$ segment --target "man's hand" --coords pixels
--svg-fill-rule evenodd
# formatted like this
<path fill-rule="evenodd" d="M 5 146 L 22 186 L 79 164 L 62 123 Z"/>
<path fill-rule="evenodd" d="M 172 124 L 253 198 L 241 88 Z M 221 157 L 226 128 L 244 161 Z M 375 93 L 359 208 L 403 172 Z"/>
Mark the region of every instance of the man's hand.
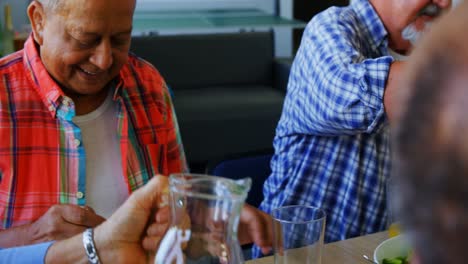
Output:
<path fill-rule="evenodd" d="M 156 212 L 154 219 L 150 220 L 150 223 L 146 231 L 146 235 L 143 239 L 143 248 L 151 253 L 155 253 L 159 247 L 161 241 L 164 236 L 170 225 L 171 217 L 170 206 L 164 206 Z M 185 213 L 182 217 L 182 220 L 179 227 L 185 230 L 191 230 L 191 221 L 189 215 Z M 181 244 L 182 249 L 185 249 L 187 247 L 187 243 L 185 242 Z"/>
<path fill-rule="evenodd" d="M 27 225 L 11 228 L 0 232 L 0 247 L 9 247 L 33 244 L 48 241 L 66 239 L 82 232 L 88 227 L 94 227 L 105 221 L 105 218 L 96 214 L 90 207 L 82 207 L 75 205 L 53 205 L 46 213 L 33 223 Z"/>
<path fill-rule="evenodd" d="M 166 206 L 157 211 L 153 221 L 152 220 L 146 231 L 146 234 L 143 240 L 143 248 L 148 251 L 155 252 L 159 246 L 159 245 L 169 226 L 170 222 L 170 211 L 169 206 Z"/>
<path fill-rule="evenodd" d="M 243 209 L 241 213 L 238 236 L 241 244 L 254 243 L 261 248 L 262 253 L 267 254 L 271 251 L 272 246 L 273 242 L 272 223 L 272 218 L 267 214 L 251 206 L 246 204 Z"/>
<path fill-rule="evenodd" d="M 168 193 L 168 180 L 166 176 L 156 175 L 145 186 L 134 192 L 120 208 L 105 222 L 95 229 L 94 236 L 98 253 L 103 263 L 142 263 L 154 261 L 154 252 L 148 253 L 142 245 L 148 243 L 148 249 L 155 250 L 169 223 L 169 211 L 167 207 Z M 156 230 L 152 230 L 155 217 L 157 225 L 161 225 L 161 229 Z M 154 240 L 147 234 L 151 233 Z"/>
<path fill-rule="evenodd" d="M 158 175 L 154 177 L 144 186 L 130 195 L 130 196 L 118 210 L 106 221 L 94 229 L 94 243 L 101 263 L 154 263 L 154 257 L 147 254 L 142 245 L 142 240 L 145 236 L 148 223 L 154 221 L 155 212 L 159 216 L 159 210 L 163 207 L 167 205 L 168 183 L 167 177 Z M 82 235 L 77 235 L 69 239 L 59 241 L 55 243 L 49 248 L 45 259 L 45 263 L 85 263 L 88 259 L 83 248 Z"/>
<path fill-rule="evenodd" d="M 89 227 L 94 227 L 105 221 L 105 218 L 96 214 L 92 208 L 86 206 L 82 207 L 75 205 L 64 205 L 54 205 L 40 218 L 30 226 L 29 230 L 31 235 L 29 244 L 54 240 L 60 240 L 65 239 L 82 232 Z"/>

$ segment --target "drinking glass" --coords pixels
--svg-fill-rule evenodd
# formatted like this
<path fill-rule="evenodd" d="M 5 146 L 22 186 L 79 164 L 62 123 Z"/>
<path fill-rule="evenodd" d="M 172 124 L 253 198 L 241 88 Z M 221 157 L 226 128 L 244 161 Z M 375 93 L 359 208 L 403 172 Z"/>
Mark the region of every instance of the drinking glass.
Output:
<path fill-rule="evenodd" d="M 326 217 L 325 213 L 322 209 L 305 205 L 292 205 L 274 209 L 271 213 L 273 220 L 274 245 L 273 245 L 275 264 L 320 264 L 322 252 Z"/>

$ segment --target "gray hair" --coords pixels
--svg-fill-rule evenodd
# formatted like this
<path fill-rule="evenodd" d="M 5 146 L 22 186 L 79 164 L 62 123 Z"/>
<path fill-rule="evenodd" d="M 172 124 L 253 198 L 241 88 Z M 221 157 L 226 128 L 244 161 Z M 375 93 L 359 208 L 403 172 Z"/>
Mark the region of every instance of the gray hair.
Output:
<path fill-rule="evenodd" d="M 64 7 L 64 1 L 60 0 L 36 0 L 39 2 L 44 6 L 47 11 L 56 11 Z"/>

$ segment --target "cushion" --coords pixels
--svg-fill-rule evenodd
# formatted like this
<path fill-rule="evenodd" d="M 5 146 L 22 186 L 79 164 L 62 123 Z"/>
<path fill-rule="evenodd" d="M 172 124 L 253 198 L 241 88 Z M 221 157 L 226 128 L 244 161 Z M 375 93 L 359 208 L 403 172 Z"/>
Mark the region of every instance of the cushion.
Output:
<path fill-rule="evenodd" d="M 274 51 L 273 38 L 272 32 L 250 32 L 238 33 L 179 35 L 136 36 L 132 38 L 131 51 L 153 64 L 159 70 L 166 81 L 174 90 L 197 88 L 209 86 L 232 84 L 230 85 L 253 84 L 269 85 L 272 83 Z"/>
<path fill-rule="evenodd" d="M 284 97 L 284 93 L 269 86 L 246 86 L 238 87 L 234 86 L 224 87 L 215 86 L 201 89 L 194 91 L 190 90 L 174 91 L 175 96 L 174 103 L 184 145 L 188 160 L 192 162 L 203 162 L 225 156 L 226 154 L 252 151 L 254 150 L 271 148 L 276 126 L 280 116 Z M 241 88 L 243 92 L 239 92 Z"/>

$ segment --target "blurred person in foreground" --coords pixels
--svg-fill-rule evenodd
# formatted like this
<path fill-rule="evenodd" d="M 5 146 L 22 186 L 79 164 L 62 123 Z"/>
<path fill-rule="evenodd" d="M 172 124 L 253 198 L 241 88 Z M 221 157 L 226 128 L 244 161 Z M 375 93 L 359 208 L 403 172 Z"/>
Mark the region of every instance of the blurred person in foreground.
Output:
<path fill-rule="evenodd" d="M 406 105 L 398 116 L 394 133 L 395 165 L 393 173 L 396 183 L 393 188 L 395 202 L 404 230 L 408 235 L 414 250 L 412 264 L 448 263 L 467 263 L 468 255 L 466 248 L 468 241 L 468 79 L 468 35 L 466 34 L 468 26 L 468 3 L 464 2 L 459 8 L 436 23 L 409 60 L 407 76 L 402 84 L 410 92 L 402 98 Z"/>
<path fill-rule="evenodd" d="M 129 52 L 136 0 L 32 0 L 27 10 L 33 32 L 24 45 L 24 49 L 0 59 L 0 247 L 10 247 L 69 238 L 103 222 L 127 199 L 130 194 L 147 183 L 154 175 L 184 172 L 188 170 L 172 101 L 163 78 L 153 66 Z M 239 240 L 243 243 L 253 242 L 265 246 L 271 245 L 268 215 L 246 205 L 241 215 L 239 230 Z"/>
<path fill-rule="evenodd" d="M 324 209 L 327 215 L 325 241 L 330 242 L 384 230 L 388 227 L 389 219 L 386 188 L 391 166 L 389 123 L 394 119 L 394 114 L 403 104 L 394 97 L 404 88 L 398 83 L 405 68 L 405 59 L 416 46 L 420 36 L 439 15 L 451 8 L 452 0 L 353 0 L 348 7 L 332 7 L 315 16 L 305 29 L 300 47 L 295 57 L 290 74 L 287 93 L 281 118 L 277 127 L 274 142 L 275 153 L 271 162 L 272 173 L 264 185 L 264 200 L 259 208 L 267 212 L 281 206 L 300 204 L 307 204 Z"/>

